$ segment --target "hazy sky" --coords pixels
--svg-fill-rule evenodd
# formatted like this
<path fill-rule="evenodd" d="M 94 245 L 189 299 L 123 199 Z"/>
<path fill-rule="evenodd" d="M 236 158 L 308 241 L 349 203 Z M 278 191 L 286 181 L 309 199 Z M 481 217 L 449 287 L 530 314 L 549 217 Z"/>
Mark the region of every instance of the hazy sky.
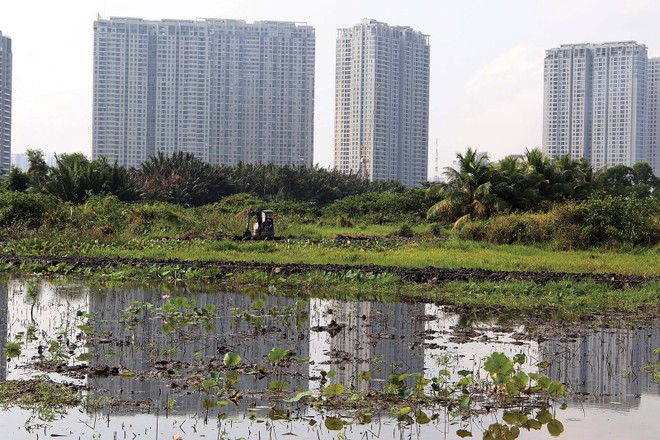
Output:
<path fill-rule="evenodd" d="M 40 148 L 48 154 L 80 151 L 91 155 L 93 23 L 99 13 L 104 19 L 112 16 L 137 17 L 151 20 L 213 18 L 307 22 L 316 29 L 315 130 L 314 162 L 329 167 L 333 161 L 334 75 L 336 29 L 356 25 L 362 18 L 372 18 L 393 25 L 409 26 L 430 36 L 431 60 L 429 141 L 429 176 L 434 177 L 437 140 L 439 168 L 450 165 L 456 153 L 472 146 L 496 159 L 541 145 L 543 68 L 544 51 L 559 44 L 631 40 L 648 45 L 649 56 L 660 56 L 660 0 L 426 0 L 335 0 L 324 2 L 309 0 L 198 0 L 181 1 L 145 0 L 35 0 L 31 1 L 5 0 L 0 8 L 0 30 L 13 39 L 13 107 L 12 152 L 22 152 L 29 148 Z"/>

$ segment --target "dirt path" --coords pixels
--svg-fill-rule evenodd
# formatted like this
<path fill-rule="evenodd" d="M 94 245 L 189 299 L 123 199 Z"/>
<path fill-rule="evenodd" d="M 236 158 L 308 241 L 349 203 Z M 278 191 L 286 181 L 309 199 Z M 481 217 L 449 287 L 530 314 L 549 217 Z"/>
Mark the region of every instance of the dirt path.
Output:
<path fill-rule="evenodd" d="M 415 268 L 396 266 L 326 264 L 274 263 L 255 262 L 163 259 L 100 258 L 43 256 L 24 256 L 0 254 L 0 262 L 18 265 L 26 261 L 37 261 L 44 264 L 53 265 L 64 262 L 74 267 L 111 267 L 123 265 L 130 265 L 136 267 L 157 265 L 166 266 L 178 266 L 182 268 L 212 268 L 218 270 L 222 275 L 232 272 L 255 270 L 275 273 L 285 275 L 306 273 L 312 271 L 318 271 L 339 273 L 358 270 L 366 274 L 378 274 L 389 273 L 399 275 L 404 281 L 414 283 L 435 283 L 451 281 L 486 281 L 499 282 L 521 280 L 532 281 L 539 284 L 562 280 L 581 281 L 591 281 L 607 284 L 615 288 L 636 287 L 649 282 L 660 281 L 660 276 L 645 277 L 614 274 L 516 271 L 497 271 L 482 269 L 450 268 L 437 268 L 433 267 Z"/>

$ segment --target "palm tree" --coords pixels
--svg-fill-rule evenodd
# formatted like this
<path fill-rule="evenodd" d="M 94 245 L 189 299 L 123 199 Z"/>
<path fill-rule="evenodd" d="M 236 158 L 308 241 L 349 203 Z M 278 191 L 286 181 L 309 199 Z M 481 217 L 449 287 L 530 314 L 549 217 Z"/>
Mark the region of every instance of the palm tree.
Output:
<path fill-rule="evenodd" d="M 432 206 L 427 213 L 427 219 L 432 220 L 440 219 L 455 220 L 454 227 L 464 222 L 475 218 L 486 217 L 496 205 L 498 201 L 497 197 L 491 193 L 492 185 L 490 181 L 491 167 L 489 163 L 487 154 L 481 154 L 469 147 L 464 155 L 457 153 L 458 169 L 446 167 L 443 173 L 447 178 L 447 182 L 438 185 L 436 190 L 444 199 Z"/>
<path fill-rule="evenodd" d="M 160 152 L 143 163 L 141 169 L 135 172 L 135 179 L 144 199 L 162 201 L 187 206 L 199 206 L 217 201 L 226 195 L 231 193 L 231 186 L 222 168 L 213 166 L 196 157 L 192 153 L 176 152 L 171 157 Z"/>
<path fill-rule="evenodd" d="M 51 168 L 43 184 L 42 188 L 45 193 L 52 195 L 64 201 L 69 201 L 75 204 L 79 204 L 83 203 L 85 199 L 87 186 L 83 181 L 85 180 L 84 171 L 89 165 L 88 159 L 79 152 L 74 154 L 64 154 L 60 156 L 56 156 L 56 166 Z"/>
<path fill-rule="evenodd" d="M 545 155 L 538 149 L 525 151 L 528 164 L 532 166 L 542 178 L 539 187 L 541 201 L 548 205 L 557 202 L 563 202 L 569 200 L 583 200 L 587 198 L 593 189 L 595 183 L 593 169 L 585 159 L 574 160 L 567 156 L 552 159 Z"/>
<path fill-rule="evenodd" d="M 518 210 L 525 211 L 534 209 L 538 204 L 540 197 L 539 192 L 539 188 L 542 178 L 531 165 L 514 156 L 508 156 L 498 162 L 493 169 L 492 178 L 493 185 L 492 192 L 498 196 L 502 201 L 502 205 L 512 210 Z"/>
<path fill-rule="evenodd" d="M 104 157 L 90 162 L 82 153 L 56 155 L 56 166 L 50 168 L 48 174 L 43 178 L 42 191 L 65 201 L 69 201 L 76 204 L 82 204 L 90 195 L 115 195 L 120 201 L 129 202 L 137 198 L 133 182 L 128 171 L 116 163 L 112 167 Z"/>

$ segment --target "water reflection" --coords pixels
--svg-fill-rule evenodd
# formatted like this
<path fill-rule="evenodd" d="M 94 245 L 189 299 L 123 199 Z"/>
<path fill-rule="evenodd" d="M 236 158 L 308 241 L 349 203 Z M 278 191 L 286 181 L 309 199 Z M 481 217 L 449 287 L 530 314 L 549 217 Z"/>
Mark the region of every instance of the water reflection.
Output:
<path fill-rule="evenodd" d="M 8 324 L 8 285 L 0 279 L 0 351 L 1 355 L 0 360 L 0 381 L 3 381 L 7 379 L 7 359 L 5 355 L 5 343 L 7 339 L 8 329 L 7 322 Z"/>
<path fill-rule="evenodd" d="M 628 410 L 640 407 L 641 395 L 660 395 L 659 386 L 640 370 L 651 358 L 652 349 L 660 346 L 660 328 L 628 330 L 602 327 L 571 339 L 549 340 L 539 343 L 525 339 L 522 328 L 460 317 L 432 304 L 357 302 L 314 299 L 301 303 L 298 299 L 272 296 L 253 297 L 231 293 L 208 293 L 158 288 L 89 289 L 78 285 L 56 285 L 40 282 L 0 282 L 0 348 L 4 350 L 6 341 L 24 340 L 23 355 L 9 361 L 3 356 L 0 365 L 0 380 L 23 378 L 43 373 L 25 366 L 48 351 L 48 341 L 56 340 L 70 352 L 60 361 L 70 365 L 78 365 L 77 357 L 90 350 L 89 365 L 100 370 L 110 367 L 137 373 L 137 380 L 99 374 L 87 375 L 77 379 L 91 386 L 95 399 L 104 396 L 148 404 L 139 409 L 123 406 L 112 410 L 113 415 L 140 417 L 145 408 L 162 415 L 170 399 L 177 401 L 167 413 L 174 418 L 203 414 L 199 391 L 182 380 L 182 371 L 195 371 L 196 365 L 219 362 L 227 352 L 239 353 L 246 364 L 268 365 L 268 354 L 274 346 L 287 350 L 295 361 L 287 364 L 285 378 L 291 391 L 317 389 L 322 372 L 337 371 L 330 383 L 352 384 L 361 390 L 383 386 L 391 373 L 424 373 L 426 377 L 436 376 L 441 369 L 449 368 L 455 376 L 463 369 L 482 373 L 483 358 L 494 351 L 502 351 L 511 356 L 518 353 L 527 354 L 527 372 L 538 372 L 537 363 L 542 360 L 550 361 L 549 376 L 582 393 L 590 393 L 587 404 L 604 409 Z M 195 298 L 195 307 L 216 306 L 211 328 L 189 326 L 163 333 L 164 316 L 142 310 L 131 318 L 125 311 L 132 305 L 150 304 L 157 309 L 176 296 Z M 265 390 L 272 378 L 243 374 L 235 387 L 246 396 L 221 410 L 249 431 L 261 429 L 245 415 L 254 412 L 264 418 L 270 409 L 270 402 L 249 390 Z M 428 434 L 432 430 L 451 438 L 458 428 L 449 414 L 420 429 Z M 75 344 L 75 339 L 85 337 L 80 328 L 82 311 L 90 314 L 92 349 Z M 499 421 L 496 415 L 488 415 L 470 429 L 476 433 Z M 360 373 L 370 371 L 374 380 L 370 383 L 356 380 Z M 307 423 L 318 415 L 313 410 L 298 415 Z M 369 438 L 371 426 L 349 428 Z M 401 427 L 395 420 L 381 419 L 377 429 L 387 425 Z M 331 432 L 312 430 L 315 437 L 333 436 Z M 585 414 L 571 413 L 567 420 L 582 420 Z M 64 373 L 50 376 L 60 380 L 72 380 Z M 199 375 L 208 374 L 208 370 L 199 369 Z"/>
<path fill-rule="evenodd" d="M 98 345 L 91 366 L 108 364 L 139 373 L 153 369 L 155 363 L 164 360 L 173 361 L 163 367 L 168 370 L 174 369 L 182 363 L 193 364 L 221 359 L 228 352 L 238 352 L 245 362 L 253 364 L 265 364 L 269 350 L 276 346 L 289 351 L 295 356 L 303 359 L 309 357 L 309 325 L 298 330 L 287 325 L 287 321 L 265 313 L 259 325 L 248 323 L 239 316 L 245 311 L 250 311 L 253 299 L 248 296 L 232 294 L 214 294 L 137 289 L 118 289 L 113 291 L 95 292 L 89 296 L 89 309 L 93 318 L 95 331 L 106 342 Z M 126 320 L 117 319 L 131 303 L 161 305 L 174 295 L 194 296 L 197 307 L 202 308 L 208 304 L 214 304 L 216 308 L 213 331 L 206 331 L 201 328 L 163 333 L 163 320 L 146 315 L 132 326 L 127 325 Z M 176 396 L 175 412 L 187 413 L 199 410 L 200 398 L 196 393 L 182 394 L 172 392 L 170 383 L 177 378 L 176 370 L 169 374 L 165 370 L 166 381 L 153 376 L 152 380 L 119 380 L 115 377 L 94 378 L 94 388 L 107 389 L 107 394 L 115 396 L 120 394 L 136 400 L 151 399 L 155 406 L 162 408 L 170 397 Z M 299 363 L 290 372 L 289 382 L 291 389 L 308 389 L 308 371 L 306 363 Z M 296 299 L 268 296 L 262 310 L 271 311 L 293 307 Z M 266 389 L 267 381 L 252 376 L 244 376 L 235 387 L 242 390 Z M 265 401 L 242 399 L 239 406 L 230 407 L 232 413 L 242 412 L 250 405 L 265 405 Z"/>
<path fill-rule="evenodd" d="M 542 356 L 551 363 L 549 375 L 566 384 L 574 391 L 590 394 L 590 403 L 607 408 L 615 408 L 619 410 L 627 410 L 639 407 L 641 394 L 660 394 L 659 385 L 652 381 L 652 376 L 639 370 L 654 358 L 651 355 L 654 349 L 660 347 L 660 328 L 642 329 L 624 329 L 606 327 L 584 335 L 562 340 L 548 340 L 541 344 Z"/>
<path fill-rule="evenodd" d="M 332 368 L 338 371 L 334 383 L 351 384 L 363 372 L 370 372 L 374 379 L 384 381 L 393 373 L 409 373 L 422 372 L 424 367 L 423 332 L 426 323 L 418 318 L 424 316 L 425 304 L 398 304 L 362 301 L 358 302 L 332 301 L 315 299 L 311 301 L 313 311 L 309 325 L 314 330 L 311 335 L 310 342 L 318 367 L 311 370 L 313 376 L 322 368 Z M 363 381 L 355 384 L 360 391 L 366 390 L 368 384 Z"/>

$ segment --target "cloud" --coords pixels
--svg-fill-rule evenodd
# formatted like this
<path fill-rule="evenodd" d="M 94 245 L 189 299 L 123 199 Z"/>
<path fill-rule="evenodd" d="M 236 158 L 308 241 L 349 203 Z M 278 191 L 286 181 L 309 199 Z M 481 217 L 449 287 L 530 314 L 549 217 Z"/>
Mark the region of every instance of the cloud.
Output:
<path fill-rule="evenodd" d="M 511 48 L 489 60 L 472 74 L 464 83 L 459 102 L 450 108 L 442 119 L 442 125 L 440 129 L 445 147 L 443 153 L 443 163 L 453 158 L 456 152 L 463 152 L 468 145 L 488 153 L 491 158 L 497 160 L 507 155 L 524 153 L 525 148 L 540 146 L 541 142 L 543 66 L 544 50 L 527 45 L 522 44 Z"/>
<path fill-rule="evenodd" d="M 491 87 L 494 82 L 516 83 L 522 78 L 538 72 L 540 67 L 542 72 L 543 51 L 524 44 L 520 44 L 493 59 L 480 69 L 467 81 L 466 90 L 469 91 Z"/>

